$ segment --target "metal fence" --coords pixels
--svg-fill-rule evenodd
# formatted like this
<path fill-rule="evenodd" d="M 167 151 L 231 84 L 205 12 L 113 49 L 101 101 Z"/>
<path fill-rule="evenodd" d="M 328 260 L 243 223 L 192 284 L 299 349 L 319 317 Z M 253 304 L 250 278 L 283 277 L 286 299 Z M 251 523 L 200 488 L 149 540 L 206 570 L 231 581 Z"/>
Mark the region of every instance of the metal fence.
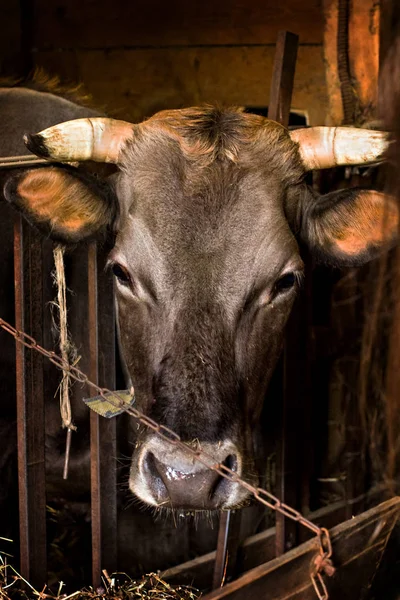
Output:
<path fill-rule="evenodd" d="M 45 390 L 43 357 L 47 357 L 58 366 L 65 367 L 54 354 L 40 349 L 46 346 L 43 311 L 44 281 L 43 273 L 49 271 L 48 252 L 43 252 L 43 240 L 20 216 L 16 216 L 14 230 L 15 302 L 15 330 L 0 319 L 0 324 L 17 338 L 16 354 L 18 465 L 20 541 L 20 564 L 23 577 L 41 586 L 47 579 L 46 550 L 45 431 Z M 325 560 L 330 558 L 329 535 L 300 514 L 309 511 L 309 485 L 313 446 L 309 435 L 312 421 L 308 367 L 305 362 L 309 320 L 303 316 L 310 311 L 309 293 L 307 287 L 289 326 L 282 367 L 280 430 L 277 463 L 279 500 L 266 491 L 243 482 L 256 499 L 276 511 L 275 554 L 280 554 L 303 539 L 297 527 L 298 522 L 319 535 L 321 554 Z M 102 568 L 112 572 L 117 568 L 117 471 L 116 464 L 117 446 L 116 421 L 103 419 L 91 411 L 90 418 L 90 449 L 92 560 L 93 585 L 100 585 Z M 80 279 L 87 301 L 85 326 L 88 334 L 88 352 L 87 377 L 75 368 L 69 371 L 81 382 L 94 384 L 101 394 L 105 388 L 115 390 L 115 325 L 113 287 L 110 275 L 97 267 L 105 252 L 92 243 L 85 249 L 81 250 L 76 263 L 82 272 Z M 297 50 L 297 36 L 283 32 L 278 40 L 268 116 L 287 125 L 288 121 Z M 214 586 L 219 584 L 225 564 L 231 515 L 229 511 L 221 517 L 220 531 L 214 575 Z M 131 408 L 128 412 L 175 443 L 180 443 L 176 435 Z M 213 465 L 220 475 L 237 479 L 237 475 L 222 465 Z M 209 458 L 196 456 L 210 466 Z M 298 446 L 298 440 L 302 440 L 302 452 Z"/>
<path fill-rule="evenodd" d="M 52 351 L 47 350 L 38 344 L 37 340 L 0 318 L 0 326 L 15 338 L 17 344 L 34 351 L 45 357 L 73 379 L 88 386 L 95 391 L 109 403 L 122 410 L 133 417 L 144 426 L 151 429 L 170 444 L 177 446 L 220 476 L 236 483 L 250 492 L 254 499 L 270 509 L 274 510 L 279 516 L 288 518 L 307 528 L 317 536 L 319 544 L 319 552 L 314 562 L 316 570 L 311 573 L 311 578 L 317 590 L 322 589 L 322 594 L 326 592 L 320 572 L 332 575 L 334 570 L 331 560 L 332 550 L 329 532 L 326 528 L 321 528 L 305 517 L 298 511 L 284 503 L 265 489 L 251 485 L 224 464 L 215 463 L 212 455 L 198 448 L 194 448 L 183 442 L 177 434 L 167 427 L 158 423 L 135 408 L 126 404 L 123 397 L 119 393 L 100 386 L 92 381 L 80 370 Z M 227 558 L 225 544 L 220 542 L 217 549 L 215 587 L 219 586 L 223 580 L 223 574 L 220 568 L 224 565 Z M 92 506 L 92 522 L 97 519 L 96 524 L 96 534 L 99 538 L 91 541 L 98 543 L 101 551 L 101 510 L 95 513 Z M 100 584 L 100 573 L 96 573 L 97 563 L 93 562 L 93 580 L 96 587 Z M 99 499 L 99 491 L 92 479 L 92 504 L 95 497 L 97 503 Z M 221 523 L 226 530 L 229 526 L 230 511 L 225 511 L 225 519 L 221 519 Z M 99 453 L 96 447 L 98 441 L 92 442 L 93 431 L 91 437 L 91 451 L 97 454 L 95 458 L 99 460 Z M 96 548 L 92 553 L 93 559 L 97 555 Z"/>
<path fill-rule="evenodd" d="M 43 356 L 36 352 L 27 351 L 27 347 L 17 343 L 16 350 L 18 468 L 20 540 L 20 565 L 24 577 L 36 583 L 47 581 L 46 550 L 45 425 L 45 400 Z M 99 583 L 102 565 L 112 570 L 116 567 L 117 541 L 117 525 L 116 426 L 114 420 L 101 419 L 94 413 L 90 414 L 90 440 L 93 581 Z M 113 287 L 108 275 L 103 272 L 97 272 L 97 247 L 92 243 L 87 252 L 88 345 L 90 359 L 89 376 L 92 382 L 115 389 L 115 352 Z M 33 337 L 37 343 L 43 345 L 43 280 L 44 262 L 43 243 L 39 235 L 20 217 L 16 216 L 14 234 L 15 292 L 15 318 L 16 328 Z"/>

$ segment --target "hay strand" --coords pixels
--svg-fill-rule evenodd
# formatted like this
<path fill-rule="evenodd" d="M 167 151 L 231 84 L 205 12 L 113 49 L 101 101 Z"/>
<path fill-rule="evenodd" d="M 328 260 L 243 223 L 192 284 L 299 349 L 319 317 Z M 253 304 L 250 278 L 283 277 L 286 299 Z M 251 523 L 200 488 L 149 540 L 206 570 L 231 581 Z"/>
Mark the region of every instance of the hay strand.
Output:
<path fill-rule="evenodd" d="M 57 288 L 57 300 L 52 303 L 57 307 L 58 311 L 59 348 L 62 359 L 70 364 L 72 359 L 77 354 L 70 340 L 68 329 L 67 317 L 66 284 L 64 262 L 64 258 L 65 246 L 58 245 L 54 248 L 53 253 L 55 268 L 54 281 Z M 70 396 L 71 379 L 68 372 L 63 371 L 59 388 L 60 392 L 60 411 L 63 427 L 67 429 L 65 456 L 63 474 L 63 479 L 67 479 L 71 444 L 71 437 L 72 431 L 76 429 L 72 421 L 72 414 Z"/>

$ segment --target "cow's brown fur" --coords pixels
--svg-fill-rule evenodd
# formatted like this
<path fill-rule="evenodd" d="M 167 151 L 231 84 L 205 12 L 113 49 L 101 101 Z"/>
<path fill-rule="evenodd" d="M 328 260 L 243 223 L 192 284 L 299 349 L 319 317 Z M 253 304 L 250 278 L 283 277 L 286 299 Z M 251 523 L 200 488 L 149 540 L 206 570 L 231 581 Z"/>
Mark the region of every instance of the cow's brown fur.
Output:
<path fill-rule="evenodd" d="M 283 183 L 295 184 L 304 176 L 304 169 L 295 145 L 291 140 L 286 129 L 278 123 L 256 115 L 244 113 L 241 108 L 222 109 L 212 106 L 203 106 L 177 110 L 166 110 L 160 112 L 137 126 L 133 141 L 128 147 L 127 152 L 136 152 L 138 145 L 158 139 L 162 142 L 167 137 L 174 141 L 186 160 L 190 162 L 190 169 L 201 170 L 210 166 L 217 160 L 225 159 L 234 163 L 247 163 L 248 167 L 260 157 L 271 172 L 278 169 L 283 178 Z"/>

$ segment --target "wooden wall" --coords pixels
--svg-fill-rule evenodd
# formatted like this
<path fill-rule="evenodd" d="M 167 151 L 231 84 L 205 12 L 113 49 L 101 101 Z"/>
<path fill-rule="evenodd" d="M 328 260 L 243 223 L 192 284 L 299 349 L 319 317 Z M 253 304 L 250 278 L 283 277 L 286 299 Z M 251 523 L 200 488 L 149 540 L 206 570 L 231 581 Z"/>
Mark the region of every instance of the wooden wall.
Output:
<path fill-rule="evenodd" d="M 320 0 L 287 0 L 278 4 L 273 0 L 172 0 L 165 2 L 158 0 L 103 0 L 6 0 L 0 8 L 0 17 L 6 26 L 6 39 L 0 42 L 1 66 L 6 73 L 13 68 L 27 68 L 29 61 L 69 80 L 82 80 L 97 103 L 106 107 L 108 113 L 121 118 L 138 120 L 162 108 L 171 108 L 216 101 L 225 104 L 267 106 L 275 40 L 280 29 L 289 29 L 301 37 L 292 107 L 308 111 L 311 124 L 323 124 L 328 106 L 323 58 L 323 12 Z M 17 48 L 23 44 L 22 57 L 16 58 Z M 32 52 L 28 57 L 28 45 Z"/>
<path fill-rule="evenodd" d="M 385 18 L 387 10 L 381 0 L 353 0 L 349 1 L 347 42 L 348 54 L 348 74 L 351 85 L 351 91 L 353 98 L 353 113 L 349 123 L 361 125 L 376 120 L 376 113 L 378 86 L 379 56 L 380 45 L 379 30 L 381 15 Z M 341 125 L 344 117 L 342 96 L 338 65 L 338 34 L 339 0 L 324 0 L 325 23 L 324 48 L 328 97 L 328 113 L 326 117 L 326 125 Z"/>
<path fill-rule="evenodd" d="M 24 67 L 22 63 L 21 15 L 19 0 L 7 0 L 0 3 L 0 72 L 2 76 L 9 76 L 22 73 Z"/>

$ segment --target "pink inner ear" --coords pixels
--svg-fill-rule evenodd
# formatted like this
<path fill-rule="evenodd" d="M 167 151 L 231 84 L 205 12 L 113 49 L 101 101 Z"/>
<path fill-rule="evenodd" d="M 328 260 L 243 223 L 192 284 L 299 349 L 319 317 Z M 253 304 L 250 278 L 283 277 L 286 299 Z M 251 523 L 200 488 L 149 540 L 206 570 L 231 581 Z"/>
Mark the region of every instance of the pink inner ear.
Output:
<path fill-rule="evenodd" d="M 356 255 L 361 253 L 367 249 L 369 245 L 378 246 L 383 245 L 392 241 L 398 233 L 399 221 L 399 213 L 396 200 L 384 194 L 373 191 L 365 191 L 360 194 L 355 201 L 355 206 L 353 206 L 352 213 L 344 224 L 339 234 L 335 236 L 334 243 L 342 253 L 349 255 Z"/>
<path fill-rule="evenodd" d="M 20 205 L 35 219 L 39 222 L 47 222 L 51 228 L 61 232 L 66 235 L 88 235 L 107 225 L 110 215 L 107 204 L 100 198 L 87 186 L 77 178 L 66 172 L 57 168 L 51 167 L 27 172 L 19 181 L 17 190 Z"/>
<path fill-rule="evenodd" d="M 53 218 L 59 212 L 59 200 L 62 196 L 64 191 L 63 180 L 57 171 L 53 171 L 49 169 L 35 170 L 30 172 L 22 178 L 18 185 L 17 191 L 24 207 L 36 216 L 40 220 L 48 220 Z"/>

